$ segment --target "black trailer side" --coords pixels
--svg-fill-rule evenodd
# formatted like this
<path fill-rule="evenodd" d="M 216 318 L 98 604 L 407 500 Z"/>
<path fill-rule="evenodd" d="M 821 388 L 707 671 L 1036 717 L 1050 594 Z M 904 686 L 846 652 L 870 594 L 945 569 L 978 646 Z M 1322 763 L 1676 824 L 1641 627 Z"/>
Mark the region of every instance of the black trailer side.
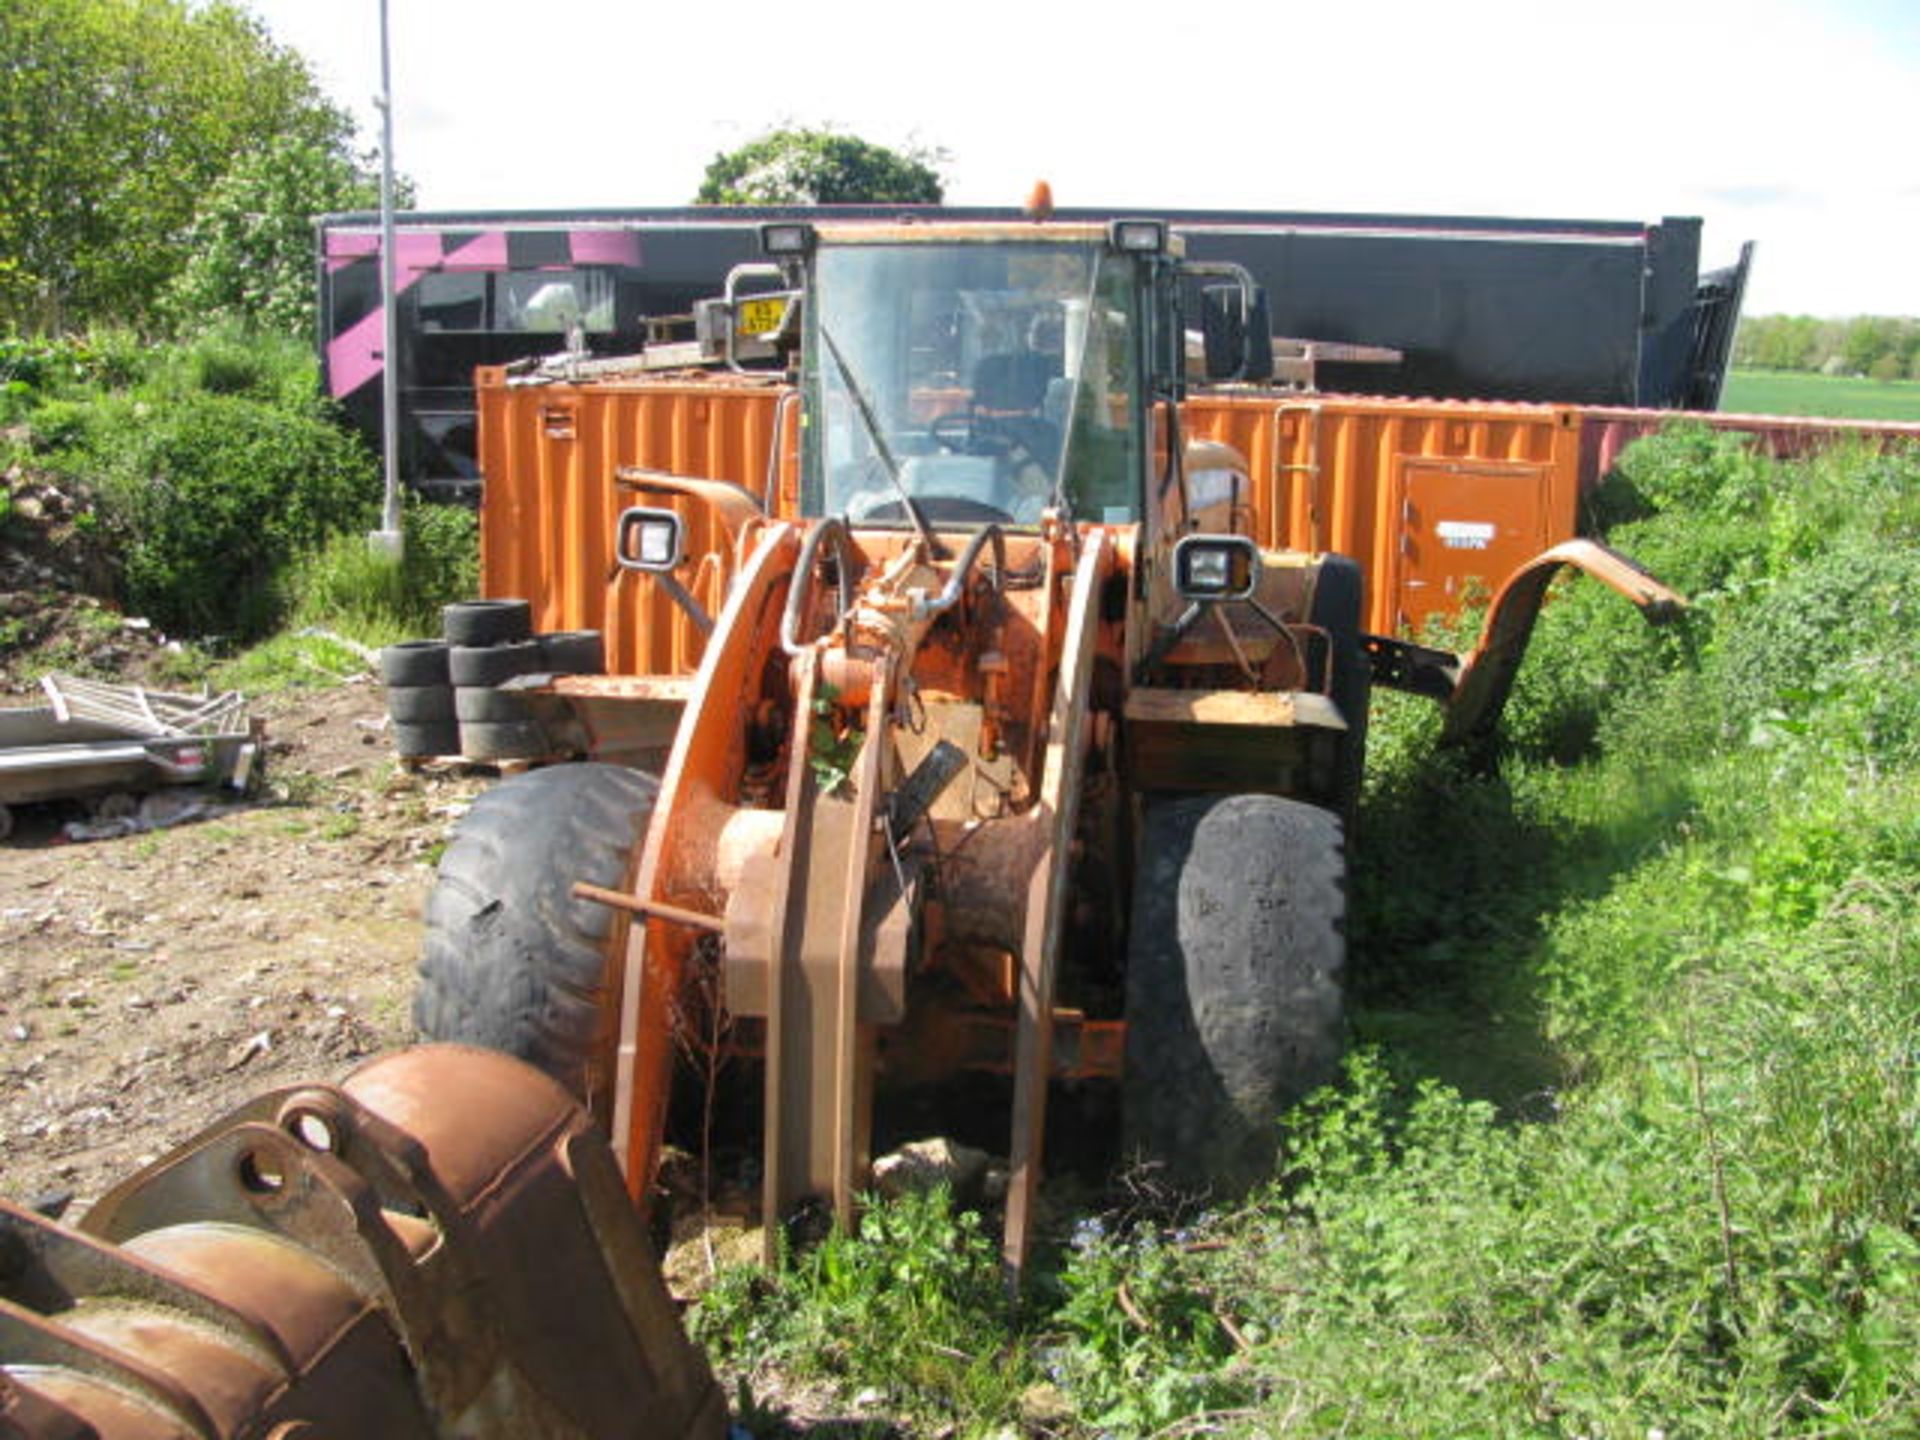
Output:
<path fill-rule="evenodd" d="M 1701 280 L 1698 219 L 1668 218 L 1657 223 L 1270 212 L 1164 211 L 1196 258 L 1238 260 L 1268 289 L 1277 334 L 1392 348 L 1404 354 L 1399 365 L 1321 364 L 1319 388 L 1348 393 L 1690 409 L 1717 397 L 1748 259 Z M 766 219 L 892 217 L 902 206 L 684 208 L 580 212 L 402 213 L 397 232 L 403 471 L 421 489 L 453 496 L 476 488 L 472 368 L 557 352 L 573 340 L 598 355 L 637 350 L 657 317 L 687 314 L 695 300 L 718 293 L 729 267 L 757 257 L 757 226 Z M 328 390 L 376 444 L 380 433 L 381 329 L 377 215 L 327 215 L 318 220 L 319 344 Z M 1018 219 L 1014 210 L 945 208 L 918 212 L 952 219 Z M 1063 208 L 1057 218 L 1101 220 L 1119 211 Z"/>

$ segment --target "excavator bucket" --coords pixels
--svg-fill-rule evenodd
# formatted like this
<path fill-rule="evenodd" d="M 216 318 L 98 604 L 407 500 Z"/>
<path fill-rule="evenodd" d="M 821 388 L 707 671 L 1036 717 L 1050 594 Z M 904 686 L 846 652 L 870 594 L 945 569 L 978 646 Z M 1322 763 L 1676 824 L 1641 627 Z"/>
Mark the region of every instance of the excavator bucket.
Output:
<path fill-rule="evenodd" d="M 560 1086 L 508 1056 L 462 1047 L 432 1045 L 374 1060 L 338 1087 L 303 1087 L 266 1094 L 111 1191 L 72 1229 L 0 1201 L 0 1436 L 224 1440 L 272 1436 L 490 1437 L 715 1436 L 726 1431 L 725 1403 L 703 1358 L 685 1338 L 608 1146 Z"/>

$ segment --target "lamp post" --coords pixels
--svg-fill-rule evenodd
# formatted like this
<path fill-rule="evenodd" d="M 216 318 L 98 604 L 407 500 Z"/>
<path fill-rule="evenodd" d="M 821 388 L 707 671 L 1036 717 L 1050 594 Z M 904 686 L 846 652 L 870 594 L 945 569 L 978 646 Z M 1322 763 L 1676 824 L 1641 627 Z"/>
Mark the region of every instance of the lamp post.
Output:
<path fill-rule="evenodd" d="M 381 92 L 376 101 L 382 120 L 380 199 L 381 245 L 381 292 L 383 319 L 382 366 L 382 426 L 385 487 L 381 528 L 368 535 L 370 546 L 398 560 L 404 550 L 400 506 L 398 384 L 397 264 L 393 206 L 393 141 L 394 125 L 390 63 L 388 0 L 379 0 Z"/>

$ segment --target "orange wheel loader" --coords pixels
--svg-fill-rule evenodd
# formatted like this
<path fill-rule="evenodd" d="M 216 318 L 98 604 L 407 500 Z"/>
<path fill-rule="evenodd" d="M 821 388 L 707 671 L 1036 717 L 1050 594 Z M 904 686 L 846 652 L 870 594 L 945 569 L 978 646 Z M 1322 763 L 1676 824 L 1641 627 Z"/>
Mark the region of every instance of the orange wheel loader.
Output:
<path fill-rule="evenodd" d="M 669 1138 L 698 1151 L 723 1121 L 746 1126 L 766 1230 L 811 1200 L 845 1221 L 867 1183 L 876 1114 L 891 1095 L 966 1095 L 970 1125 L 1009 1157 L 1004 1258 L 1016 1277 L 1034 1226 L 1050 1102 L 1067 1090 L 1108 1098 L 1075 1128 L 1118 1131 L 1112 1153 L 1146 1156 L 1190 1188 L 1242 1185 L 1271 1167 L 1279 1111 L 1334 1074 L 1343 1038 L 1344 835 L 1360 779 L 1371 685 L 1398 685 L 1445 703 L 1449 739 L 1480 744 L 1496 720 L 1549 577 L 1564 564 L 1587 569 L 1657 616 L 1679 600 L 1612 551 L 1578 540 L 1549 551 L 1498 589 L 1480 648 L 1464 657 L 1362 632 L 1360 569 L 1341 555 L 1264 551 L 1254 540 L 1245 462 L 1228 447 L 1184 434 L 1182 406 L 1191 386 L 1260 386 L 1272 371 L 1264 298 L 1237 266 L 1189 263 L 1165 223 L 769 223 L 763 261 L 729 278 L 714 386 L 739 385 L 744 355 L 769 355 L 798 393 L 798 483 L 782 497 L 695 475 L 644 473 L 648 500 L 620 513 L 609 569 L 671 595 L 702 638 L 693 676 L 569 677 L 543 693 L 613 735 L 622 705 L 669 711 L 671 742 L 657 774 L 602 761 L 534 769 L 483 795 L 449 846 L 430 905 L 416 1019 L 426 1037 L 492 1046 L 530 1060 L 583 1096 L 609 1129 L 632 1196 L 646 1203 Z M 687 553 L 692 515 L 699 535 L 725 536 L 727 581 L 710 613 L 686 583 L 715 556 Z"/>

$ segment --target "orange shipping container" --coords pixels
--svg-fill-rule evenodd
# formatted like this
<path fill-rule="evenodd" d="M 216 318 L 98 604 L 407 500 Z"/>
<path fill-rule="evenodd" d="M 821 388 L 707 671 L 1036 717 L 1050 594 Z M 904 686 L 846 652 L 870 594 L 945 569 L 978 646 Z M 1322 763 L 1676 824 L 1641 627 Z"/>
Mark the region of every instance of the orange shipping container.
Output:
<path fill-rule="evenodd" d="M 699 658 L 700 633 L 653 580 L 614 564 L 614 530 L 619 511 L 633 504 L 672 504 L 687 520 L 687 553 L 697 560 L 688 587 L 710 614 L 719 608 L 735 557 L 708 506 L 646 492 L 616 473 L 631 466 L 733 482 L 760 496 L 776 488 L 775 513 L 794 512 L 799 413 L 791 387 L 738 377 L 682 383 L 602 380 L 579 384 L 516 384 L 500 369 L 482 369 L 478 378 L 482 503 L 482 594 L 527 597 L 542 630 L 593 628 L 606 631 L 609 670 L 615 673 L 690 673 Z M 1195 396 L 1184 405 L 1188 435 L 1232 444 L 1248 461 L 1255 538 L 1266 547 L 1337 551 L 1359 560 L 1366 580 L 1366 626 L 1383 635 L 1414 633 L 1429 616 L 1452 613 L 1479 588 L 1490 588 L 1535 554 L 1577 533 L 1582 411 L 1565 407 L 1284 394 Z"/>
<path fill-rule="evenodd" d="M 797 412 L 791 387 L 738 377 L 685 383 L 598 381 L 580 384 L 517 384 L 500 368 L 478 371 L 479 452 L 484 484 L 481 511 L 481 594 L 528 598 L 539 630 L 604 630 L 610 674 L 691 673 L 698 661 L 701 634 L 652 578 L 617 566 L 613 555 L 619 512 L 638 503 L 676 508 L 686 517 L 686 549 L 696 563 L 688 587 L 710 614 L 717 613 L 731 572 L 732 548 L 708 506 L 648 491 L 617 473 L 630 466 L 732 482 L 763 498 L 771 484 L 790 491 L 796 472 Z"/>
<path fill-rule="evenodd" d="M 1580 410 L 1562 407 L 1316 395 L 1238 395 L 1197 396 L 1184 404 L 1189 435 L 1229 443 L 1248 460 L 1256 538 L 1264 547 L 1338 551 L 1360 562 L 1366 589 L 1364 620 L 1370 630 L 1384 635 L 1413 634 L 1429 616 L 1452 614 L 1479 590 L 1490 590 L 1531 557 L 1578 532 Z"/>

